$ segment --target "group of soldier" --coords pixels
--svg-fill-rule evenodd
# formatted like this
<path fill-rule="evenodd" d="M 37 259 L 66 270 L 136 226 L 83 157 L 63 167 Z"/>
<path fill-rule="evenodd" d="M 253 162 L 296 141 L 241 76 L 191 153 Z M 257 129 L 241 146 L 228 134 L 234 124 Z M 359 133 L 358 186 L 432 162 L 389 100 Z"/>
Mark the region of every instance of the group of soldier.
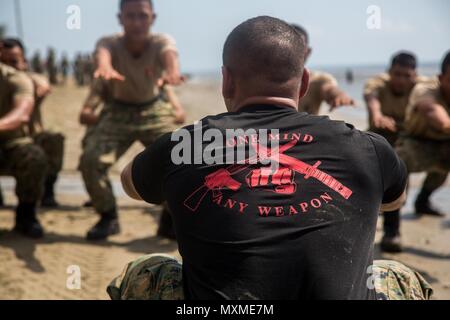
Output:
<path fill-rule="evenodd" d="M 185 122 L 185 113 L 172 88 L 185 80 L 180 72 L 177 49 L 173 40 L 164 34 L 147 34 L 156 17 L 152 8 L 143 14 L 149 15 L 138 24 L 134 23 L 134 17 L 121 11 L 119 18 L 124 30 L 123 34 L 103 38 L 97 44 L 95 54 L 95 66 L 90 69 L 92 80 L 91 89 L 80 114 L 80 122 L 87 127 L 79 168 L 93 207 L 101 219 L 87 234 L 88 240 L 102 240 L 120 232 L 117 204 L 107 172 L 136 140 L 148 147 L 164 133 L 170 132 Z M 405 162 L 410 173 L 426 171 L 428 175 L 418 196 L 415 205 L 417 215 L 443 216 L 430 203 L 430 195 L 445 183 L 450 165 L 450 54 L 445 57 L 440 78 L 425 78 L 417 75 L 417 62 L 414 54 L 402 52 L 394 56 L 388 72 L 370 79 L 365 87 L 364 96 L 369 112 L 369 130 L 384 136 L 392 145 Z M 16 39 L 5 39 L 0 46 L 0 168 L 3 174 L 11 175 L 17 180 L 16 192 L 19 202 L 16 212 L 16 231 L 33 238 L 43 237 L 44 231 L 37 218 L 36 211 L 38 206 L 56 207 L 54 187 L 62 166 L 64 150 L 64 135 L 48 131 L 42 125 L 40 108 L 43 100 L 51 92 L 50 81 L 40 74 L 30 71 L 33 66 L 28 66 L 23 45 Z M 333 76 L 322 72 L 312 72 L 308 95 L 300 101 L 299 111 L 317 115 L 325 101 L 331 108 L 355 105 L 354 100 L 341 90 Z M 402 250 L 400 238 L 400 211 L 385 213 L 382 246 L 384 251 L 397 252 Z M 168 207 L 164 206 L 159 235 L 174 238 Z M 292 26 L 309 41 L 308 33 L 302 26 Z M 428 150 L 426 159 L 419 159 L 415 150 Z"/>
<path fill-rule="evenodd" d="M 440 77 L 425 77 L 417 74 L 417 57 L 412 53 L 404 51 L 394 55 L 387 73 L 380 74 L 368 80 L 364 89 L 364 99 L 366 103 L 369 115 L 369 130 L 382 136 L 396 149 L 399 155 L 405 163 L 410 173 L 421 172 L 428 172 L 427 176 L 415 202 L 415 213 L 419 216 L 427 215 L 441 217 L 446 216 L 431 205 L 430 198 L 433 193 L 445 184 L 450 166 L 450 133 L 449 129 L 450 113 L 450 89 L 449 85 L 450 75 L 450 51 L 444 58 Z M 305 98 L 300 102 L 299 111 L 318 115 L 323 101 L 331 105 L 331 110 L 339 106 L 354 105 L 354 101 L 339 89 L 337 82 L 331 74 L 312 72 L 309 91 Z M 400 235 L 400 210 L 384 213 L 384 219 L 383 223 L 384 235 L 380 246 L 383 251 L 396 253 L 402 251 L 402 245 Z M 309 38 L 306 30 L 300 26 L 294 25 L 298 32 L 302 34 L 308 42 Z M 426 153 L 428 158 L 418 157 L 424 147 L 431 152 Z"/>
<path fill-rule="evenodd" d="M 91 54 L 84 54 L 78 53 L 72 64 L 71 62 L 66 54 L 62 55 L 59 61 L 58 60 L 54 49 L 50 48 L 47 53 L 47 57 L 44 62 L 38 50 L 32 57 L 29 69 L 35 73 L 42 75 L 46 74 L 51 85 L 66 84 L 70 73 L 73 71 L 73 77 L 79 87 L 92 84 L 95 63 Z"/>

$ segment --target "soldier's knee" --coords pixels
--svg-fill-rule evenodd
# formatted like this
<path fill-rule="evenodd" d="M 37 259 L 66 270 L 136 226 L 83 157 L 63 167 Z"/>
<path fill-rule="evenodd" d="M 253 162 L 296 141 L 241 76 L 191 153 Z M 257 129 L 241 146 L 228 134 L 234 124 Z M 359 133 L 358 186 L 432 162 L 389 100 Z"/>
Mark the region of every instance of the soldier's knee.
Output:
<path fill-rule="evenodd" d="M 59 133 L 52 133 L 51 136 L 51 140 L 53 145 L 58 148 L 64 148 L 65 136 Z"/>
<path fill-rule="evenodd" d="M 95 171 L 102 170 L 102 168 L 107 168 L 100 160 L 100 155 L 95 150 L 89 149 L 88 148 L 82 155 L 80 159 L 80 170 L 84 173 L 91 175 L 92 172 Z"/>
<path fill-rule="evenodd" d="M 45 175 L 48 169 L 48 159 L 43 149 L 37 145 L 30 145 L 26 147 L 24 161 L 25 159 L 26 167 L 37 174 Z"/>

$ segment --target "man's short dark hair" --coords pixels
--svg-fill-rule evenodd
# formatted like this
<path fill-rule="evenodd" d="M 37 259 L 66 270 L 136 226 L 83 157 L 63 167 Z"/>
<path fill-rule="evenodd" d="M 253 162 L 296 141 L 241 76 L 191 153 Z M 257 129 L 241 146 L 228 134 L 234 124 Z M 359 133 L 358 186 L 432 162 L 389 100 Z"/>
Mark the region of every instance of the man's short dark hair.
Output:
<path fill-rule="evenodd" d="M 395 66 L 398 66 L 412 69 L 416 69 L 417 67 L 417 59 L 416 57 L 413 53 L 409 52 L 404 51 L 397 53 L 392 59 L 391 68 Z"/>
<path fill-rule="evenodd" d="M 304 37 L 307 44 L 309 44 L 309 35 L 306 29 L 303 27 L 297 24 L 291 24 L 292 27 Z"/>
<path fill-rule="evenodd" d="M 1 40 L 2 46 L 2 47 L 8 49 L 12 49 L 18 47 L 22 50 L 22 51 L 25 56 L 25 48 L 23 44 L 19 39 L 13 38 L 8 38 Z"/>
<path fill-rule="evenodd" d="M 450 66 L 450 51 L 448 51 L 445 56 L 442 63 L 441 70 L 443 76 L 447 71 Z"/>
<path fill-rule="evenodd" d="M 300 78 L 303 74 L 306 51 L 306 46 L 305 39 L 289 24 L 279 19 L 266 16 L 261 16 L 246 21 L 235 28 L 228 37 L 225 43 L 223 53 L 223 62 L 226 67 L 230 69 L 233 74 L 244 79 L 257 79 L 274 83 L 284 83 L 296 77 Z"/>
<path fill-rule="evenodd" d="M 120 10 L 122 10 L 126 3 L 134 1 L 145 1 L 149 3 L 152 9 L 154 8 L 153 3 L 153 1 L 151 0 L 120 0 Z"/>

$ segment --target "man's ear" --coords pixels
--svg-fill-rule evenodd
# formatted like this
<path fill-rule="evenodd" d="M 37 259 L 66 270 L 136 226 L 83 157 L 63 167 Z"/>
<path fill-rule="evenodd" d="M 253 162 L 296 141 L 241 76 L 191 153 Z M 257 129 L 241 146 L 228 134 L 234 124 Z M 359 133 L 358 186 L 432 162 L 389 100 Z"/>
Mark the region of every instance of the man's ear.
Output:
<path fill-rule="evenodd" d="M 305 57 L 305 62 L 308 61 L 312 53 L 313 49 L 310 47 L 308 47 L 307 50 Z"/>
<path fill-rule="evenodd" d="M 152 27 L 156 21 L 158 16 L 156 15 L 158 14 L 153 13 L 151 25 Z"/>
<path fill-rule="evenodd" d="M 305 67 L 303 74 L 301 82 L 301 86 L 300 90 L 299 99 L 301 99 L 307 94 L 309 87 L 310 74 L 308 69 L 306 68 Z"/>
<path fill-rule="evenodd" d="M 123 25 L 122 19 L 122 15 L 120 12 L 119 14 L 118 12 L 117 17 L 119 21 L 119 23 L 122 27 Z"/>
<path fill-rule="evenodd" d="M 229 68 L 228 68 L 224 66 L 222 68 L 222 79 L 223 77 L 222 86 L 222 92 L 224 99 L 229 99 L 233 98 L 234 94 L 234 85 L 232 75 Z"/>

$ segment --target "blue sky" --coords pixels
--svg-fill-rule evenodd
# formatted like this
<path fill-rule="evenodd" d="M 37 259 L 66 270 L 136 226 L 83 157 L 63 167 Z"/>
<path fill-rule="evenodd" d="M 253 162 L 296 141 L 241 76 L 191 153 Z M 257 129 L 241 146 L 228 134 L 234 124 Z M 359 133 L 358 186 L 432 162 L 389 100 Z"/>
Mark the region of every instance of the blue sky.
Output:
<path fill-rule="evenodd" d="M 248 18 L 265 14 L 302 24 L 309 29 L 314 52 L 309 66 L 343 66 L 387 63 L 392 53 L 401 49 L 411 50 L 416 52 L 422 62 L 437 62 L 450 47 L 450 1 L 446 0 L 310 0 L 154 0 L 158 16 L 154 31 L 169 33 L 177 39 L 184 71 L 193 72 L 218 71 L 221 64 L 221 50 L 227 34 L 238 24 Z M 23 13 L 25 40 L 30 52 L 39 49 L 43 51 L 50 45 L 57 48 L 59 53 L 65 51 L 72 55 L 76 51 L 91 51 L 97 39 L 102 36 L 120 31 L 116 16 L 118 9 L 118 0 L 20 0 Z M 14 0 L 0 0 L 0 24 L 5 24 L 9 35 L 15 36 L 17 32 L 14 17 Z M 67 15 L 66 10 L 69 5 L 78 5 L 81 10 L 81 30 L 67 30 L 66 25 Z M 369 5 L 378 5 L 381 9 L 381 30 L 368 30 L 366 24 L 368 17 L 366 10 Z"/>

